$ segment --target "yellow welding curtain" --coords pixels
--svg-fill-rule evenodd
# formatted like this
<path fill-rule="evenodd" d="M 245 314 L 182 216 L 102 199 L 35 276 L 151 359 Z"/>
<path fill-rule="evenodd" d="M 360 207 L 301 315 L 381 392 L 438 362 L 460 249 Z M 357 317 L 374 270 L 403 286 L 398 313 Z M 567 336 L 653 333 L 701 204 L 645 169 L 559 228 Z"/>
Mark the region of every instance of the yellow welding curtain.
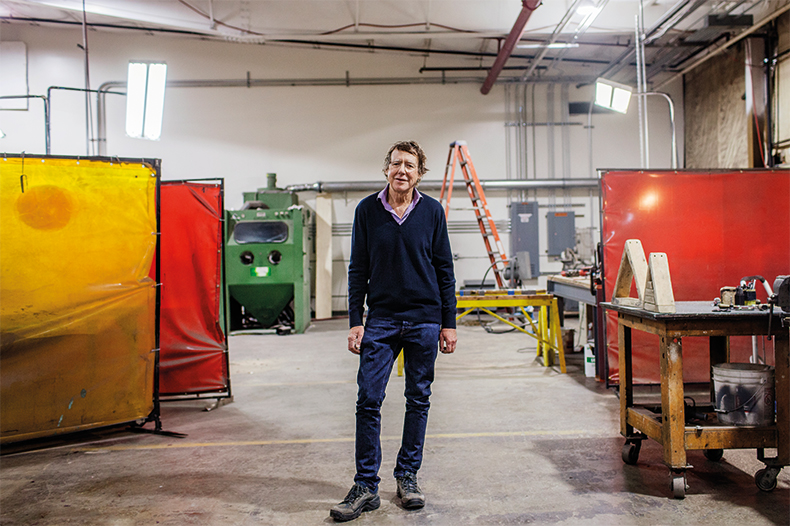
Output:
<path fill-rule="evenodd" d="M 25 156 L 0 158 L 0 444 L 132 421 L 147 417 L 153 409 L 156 311 L 156 283 L 147 276 L 155 253 L 157 228 L 155 196 L 158 174 L 149 163 Z"/>

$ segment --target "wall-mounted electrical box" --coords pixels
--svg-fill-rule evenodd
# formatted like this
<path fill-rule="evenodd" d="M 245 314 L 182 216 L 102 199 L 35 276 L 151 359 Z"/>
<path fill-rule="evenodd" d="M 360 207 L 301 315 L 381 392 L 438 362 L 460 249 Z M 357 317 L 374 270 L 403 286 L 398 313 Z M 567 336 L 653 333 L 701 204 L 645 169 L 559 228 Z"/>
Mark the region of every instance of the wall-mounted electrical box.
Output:
<path fill-rule="evenodd" d="M 510 257 L 516 257 L 519 252 L 529 252 L 530 277 L 538 277 L 540 273 L 539 230 L 538 202 L 513 202 L 510 206 Z"/>
<path fill-rule="evenodd" d="M 561 252 L 569 248 L 574 249 L 576 245 L 575 234 L 575 212 L 571 211 L 555 211 L 547 214 L 548 248 L 548 256 L 559 256 Z"/>

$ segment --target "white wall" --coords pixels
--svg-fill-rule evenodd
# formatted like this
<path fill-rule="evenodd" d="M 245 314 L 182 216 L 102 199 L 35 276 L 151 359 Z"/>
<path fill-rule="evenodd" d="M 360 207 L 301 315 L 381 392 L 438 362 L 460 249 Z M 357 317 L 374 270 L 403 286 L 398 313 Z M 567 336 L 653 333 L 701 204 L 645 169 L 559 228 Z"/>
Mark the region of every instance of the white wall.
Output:
<path fill-rule="evenodd" d="M 431 171 L 425 178 L 441 180 L 450 142 L 460 139 L 466 140 L 481 179 L 507 178 L 505 89 L 497 84 L 488 96 L 481 95 L 476 84 L 329 87 L 175 88 L 167 92 L 162 139 L 155 142 L 124 137 L 125 97 L 107 95 L 107 153 L 112 156 L 162 158 L 162 179 L 224 177 L 227 209 L 235 209 L 242 205 L 242 192 L 266 186 L 266 172 L 276 172 L 279 186 L 325 181 L 384 180 L 380 167 L 388 145 L 399 139 L 415 139 L 425 147 Z M 169 80 L 245 79 L 248 71 L 253 79 L 317 78 L 372 77 L 418 77 L 425 57 L 402 54 L 334 51 L 307 48 L 210 42 L 181 37 L 89 31 L 91 88 L 108 81 L 124 81 L 129 59 L 167 61 Z M 24 41 L 28 49 L 30 94 L 45 94 L 49 86 L 85 87 L 81 29 L 4 24 L 0 36 L 3 41 Z M 636 103 L 626 115 L 594 115 L 594 167 L 623 168 L 640 166 Z M 86 155 L 84 93 L 53 91 L 51 99 L 51 150 L 54 155 Z M 28 111 L 0 111 L 0 128 L 7 134 L 0 142 L 0 151 L 44 154 L 44 119 L 41 101 L 32 100 Z M 542 206 L 574 204 L 578 227 L 598 226 L 598 197 L 587 190 L 575 190 L 569 195 L 544 191 L 521 196 L 517 193 L 499 192 L 488 195 L 495 220 L 508 218 L 507 205 L 511 199 L 537 197 Z M 457 263 L 458 281 L 481 278 L 488 264 L 479 234 L 451 234 L 452 249 L 461 256 Z M 649 100 L 651 167 L 669 167 L 669 128 L 665 101 L 655 97 Z M 571 177 L 589 177 L 587 130 L 576 126 L 570 134 Z M 333 309 L 344 310 L 345 276 L 349 237 L 336 238 L 333 293 L 337 296 Z M 335 223 L 351 223 L 355 204 L 364 194 L 335 195 Z M 538 178 L 547 177 L 546 136 L 537 135 Z M 555 177 L 562 177 L 560 129 L 555 130 Z M 570 88 L 570 101 L 589 101 L 592 87 Z M 538 86 L 536 120 L 545 119 L 545 86 Z M 444 57 L 430 60 L 448 66 L 477 64 L 467 59 Z M 451 211 L 450 221 L 473 221 L 472 211 Z M 544 258 L 542 271 L 559 271 L 562 265 Z M 454 194 L 453 206 L 466 206 L 464 193 Z M 315 194 L 305 193 L 301 197 L 311 205 Z M 586 116 L 572 116 L 571 121 L 586 122 Z M 683 105 L 678 93 L 674 94 L 678 109 Z M 509 245 L 506 232 L 502 237 L 506 249 Z M 682 129 L 677 141 L 682 148 Z M 559 105 L 553 115 L 559 120 Z M 682 112 L 675 121 L 682 124 Z"/>

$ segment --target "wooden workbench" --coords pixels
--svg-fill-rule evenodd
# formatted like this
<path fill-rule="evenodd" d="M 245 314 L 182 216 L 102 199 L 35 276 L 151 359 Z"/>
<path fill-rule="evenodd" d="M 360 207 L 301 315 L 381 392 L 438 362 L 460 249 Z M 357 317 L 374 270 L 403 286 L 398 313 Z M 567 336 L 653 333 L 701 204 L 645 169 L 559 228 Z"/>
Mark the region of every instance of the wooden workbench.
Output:
<path fill-rule="evenodd" d="M 676 302 L 676 312 L 669 315 L 602 302 L 601 307 L 618 312 L 618 328 L 620 385 L 620 428 L 626 439 L 622 454 L 624 461 L 629 464 L 637 463 L 641 440 L 650 437 L 663 445 L 663 461 L 670 469 L 670 480 L 673 497 L 684 498 L 686 489 L 687 450 L 704 450 L 707 459 L 720 460 L 724 449 L 757 449 L 759 460 L 767 465 L 755 474 L 755 481 L 761 490 L 770 491 L 776 486 L 776 478 L 781 468 L 790 465 L 790 354 L 789 350 L 790 330 L 782 326 L 781 313 L 774 311 L 771 332 L 774 339 L 775 363 L 776 423 L 770 426 L 754 427 L 738 427 L 718 424 L 712 407 L 714 394 L 711 386 L 710 418 L 703 422 L 687 423 L 684 406 L 682 337 L 701 336 L 710 338 L 710 365 L 729 362 L 729 337 L 739 335 L 768 335 L 769 311 L 751 310 L 719 311 L 709 302 Z M 658 335 L 661 373 L 661 407 L 651 409 L 634 405 L 631 354 L 631 329 Z M 776 458 L 765 458 L 764 448 L 777 448 Z M 697 404 L 697 412 L 703 409 Z"/>

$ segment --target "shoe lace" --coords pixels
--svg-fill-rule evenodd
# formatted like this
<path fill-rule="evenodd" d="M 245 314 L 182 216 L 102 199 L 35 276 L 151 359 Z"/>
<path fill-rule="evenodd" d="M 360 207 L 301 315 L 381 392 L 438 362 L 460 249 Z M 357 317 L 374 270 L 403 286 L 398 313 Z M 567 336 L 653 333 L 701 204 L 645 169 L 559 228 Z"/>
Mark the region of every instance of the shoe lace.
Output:
<path fill-rule="evenodd" d="M 404 490 L 410 493 L 419 491 L 415 474 L 408 473 L 403 476 L 401 480 L 401 484 Z"/>
<path fill-rule="evenodd" d="M 357 498 L 366 492 L 366 488 L 359 484 L 355 484 L 351 489 L 343 501 L 343 503 L 350 503 L 354 502 Z"/>

